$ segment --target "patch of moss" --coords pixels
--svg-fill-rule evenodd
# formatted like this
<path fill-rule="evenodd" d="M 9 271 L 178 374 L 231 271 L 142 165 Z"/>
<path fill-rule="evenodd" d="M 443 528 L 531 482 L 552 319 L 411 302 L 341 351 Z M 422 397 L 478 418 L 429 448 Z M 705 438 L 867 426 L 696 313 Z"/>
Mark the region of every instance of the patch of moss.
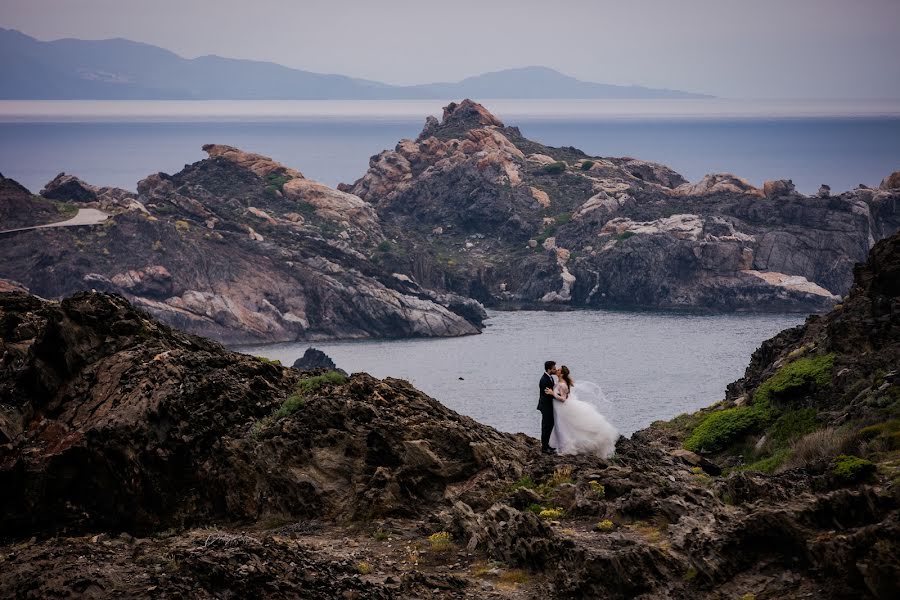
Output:
<path fill-rule="evenodd" d="M 636 235 L 636 233 L 632 231 L 624 231 L 616 236 L 616 240 L 618 241 L 622 241 L 626 240 L 635 235 Z"/>
<path fill-rule="evenodd" d="M 831 472 L 838 481 L 845 484 L 849 484 L 861 482 L 871 478 L 874 474 L 876 470 L 875 464 L 868 460 L 856 456 L 840 455 L 833 460 L 831 468 Z"/>
<path fill-rule="evenodd" d="M 341 384 L 347 381 L 347 377 L 336 371 L 330 371 L 324 374 L 302 379 L 293 393 L 284 402 L 278 410 L 272 415 L 275 419 L 291 415 L 304 406 L 307 395 L 317 390 L 327 383 Z"/>
<path fill-rule="evenodd" d="M 781 397 L 802 393 L 816 387 L 824 387 L 830 385 L 834 363 L 834 353 L 813 357 L 801 358 L 785 365 L 774 375 L 761 384 L 754 393 L 754 403 L 763 403 Z"/>
<path fill-rule="evenodd" d="M 277 359 L 271 359 L 261 356 L 256 356 L 257 359 L 267 364 L 270 364 L 276 366 L 281 367 L 282 365 L 281 361 Z"/>
<path fill-rule="evenodd" d="M 581 167 L 580 167 L 582 171 L 587 171 L 591 169 L 591 168 L 595 163 L 594 161 L 586 160 L 581 163 Z"/>

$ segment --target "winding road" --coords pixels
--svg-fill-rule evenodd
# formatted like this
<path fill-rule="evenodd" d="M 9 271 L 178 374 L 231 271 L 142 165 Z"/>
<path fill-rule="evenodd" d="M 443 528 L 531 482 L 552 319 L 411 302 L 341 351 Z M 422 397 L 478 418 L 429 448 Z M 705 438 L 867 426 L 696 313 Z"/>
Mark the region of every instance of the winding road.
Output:
<path fill-rule="evenodd" d="M 110 215 L 94 208 L 85 208 L 78 211 L 75 216 L 70 219 L 63 221 L 45 224 L 6 230 L 0 230 L 0 235 L 10 233 L 39 229 L 61 227 L 86 226 L 100 224 L 108 219 Z"/>

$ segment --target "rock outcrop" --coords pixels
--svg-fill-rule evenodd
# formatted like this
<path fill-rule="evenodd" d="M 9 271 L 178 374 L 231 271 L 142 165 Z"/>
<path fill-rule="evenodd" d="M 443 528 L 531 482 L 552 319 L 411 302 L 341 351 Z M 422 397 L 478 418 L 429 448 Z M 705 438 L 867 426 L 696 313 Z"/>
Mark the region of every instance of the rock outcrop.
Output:
<path fill-rule="evenodd" d="M 336 370 L 337 367 L 333 360 L 323 351 L 311 347 L 306 350 L 303 355 L 294 362 L 292 368 L 302 371 L 311 371 L 319 369 Z"/>
<path fill-rule="evenodd" d="M 478 299 L 486 305 L 540 307 L 561 302 L 574 306 L 821 312 L 828 309 L 850 290 L 853 265 L 863 259 L 876 241 L 900 229 L 900 192 L 887 178 L 879 190 L 859 189 L 837 195 L 802 196 L 789 180 L 769 181 L 759 188 L 732 174 L 712 174 L 693 184 L 665 166 L 629 158 L 590 157 L 574 148 L 551 148 L 524 138 L 518 128 L 506 126 L 477 103 L 468 100 L 448 106 L 441 123 L 431 118 L 416 140 L 401 140 L 395 148 L 372 158 L 368 172 L 351 186 L 341 186 L 376 207 L 387 237 L 398 242 L 378 258 L 392 270 L 407 274 L 426 287 L 449 290 Z"/>
<path fill-rule="evenodd" d="M 436 293 L 400 281 L 371 259 L 385 239 L 375 209 L 358 197 L 330 189 L 269 158 L 227 146 L 206 145 L 210 158 L 188 166 L 175 175 L 153 174 L 138 183 L 138 196 L 112 188 L 98 188 L 61 173 L 41 191 L 46 198 L 34 197 L 4 180 L 6 186 L 30 205 L 42 202 L 52 207 L 96 206 L 113 214 L 102 226 L 11 234 L 0 239 L 0 275 L 20 282 L 40 296 L 54 298 L 89 289 L 120 293 L 168 324 L 229 343 L 252 343 L 340 337 L 450 336 L 477 333 L 485 315 L 480 306 L 469 307 L 468 300 L 446 292 Z"/>
<path fill-rule="evenodd" d="M 620 439 L 615 458 L 540 455 L 536 439 L 497 432 L 449 410 L 403 381 L 321 371 L 301 373 L 162 326 L 117 296 L 84 292 L 58 303 L 19 292 L 0 294 L 0 501 L 0 550 L 5 558 L 0 595 L 188 596 L 211 597 L 244 594 L 271 597 L 347 598 L 658 597 L 683 598 L 764 597 L 895 598 L 899 592 L 900 500 L 896 494 L 898 412 L 896 366 L 900 351 L 900 233 L 875 245 L 867 264 L 857 268 L 855 288 L 840 308 L 770 339 L 755 353 L 744 378 L 729 387 L 724 403 Z M 709 417 L 739 419 L 705 431 L 733 436 L 715 450 L 680 448 Z M 790 457 L 745 464 L 780 448 L 790 448 Z"/>

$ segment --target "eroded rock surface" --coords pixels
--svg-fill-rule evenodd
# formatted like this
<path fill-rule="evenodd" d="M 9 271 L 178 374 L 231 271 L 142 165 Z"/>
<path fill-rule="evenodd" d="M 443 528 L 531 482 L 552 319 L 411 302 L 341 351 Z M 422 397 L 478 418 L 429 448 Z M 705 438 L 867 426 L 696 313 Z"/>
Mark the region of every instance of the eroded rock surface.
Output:
<path fill-rule="evenodd" d="M 138 182 L 138 196 L 112 188 L 97 188 L 69 175 L 60 174 L 41 191 L 47 199 L 34 197 L 4 180 L 6 187 L 28 207 L 44 203 L 51 207 L 97 206 L 113 214 L 102 226 L 11 234 L 0 239 L 1 276 L 21 282 L 39 296 L 54 298 L 89 289 L 121 293 L 168 324 L 234 344 L 338 337 L 450 336 L 477 333 L 485 314 L 480 307 L 454 312 L 469 301 L 446 292 L 437 293 L 400 282 L 372 259 L 380 243 L 386 243 L 375 209 L 358 197 L 328 188 L 269 158 L 223 145 L 206 145 L 210 158 L 188 166 L 175 175 L 157 173 Z"/>
<path fill-rule="evenodd" d="M 850 290 L 854 263 L 863 260 L 874 243 L 900 229 L 900 193 L 889 177 L 879 190 L 861 189 L 813 197 L 798 194 L 789 180 L 765 182 L 761 188 L 732 174 L 712 174 L 693 184 L 665 166 L 629 158 L 591 157 L 573 148 L 551 148 L 524 138 L 517 128 L 507 126 L 476 103 L 468 100 L 447 107 L 442 121 L 430 119 L 417 140 L 401 140 L 396 147 L 372 158 L 368 172 L 351 186 L 342 186 L 375 206 L 387 237 L 398 242 L 378 257 L 393 270 L 408 274 L 424 286 L 458 292 L 492 306 L 542 306 L 561 302 L 575 306 L 702 308 L 720 310 L 825 311 Z M 567 250 L 569 258 L 560 262 L 558 249 Z"/>

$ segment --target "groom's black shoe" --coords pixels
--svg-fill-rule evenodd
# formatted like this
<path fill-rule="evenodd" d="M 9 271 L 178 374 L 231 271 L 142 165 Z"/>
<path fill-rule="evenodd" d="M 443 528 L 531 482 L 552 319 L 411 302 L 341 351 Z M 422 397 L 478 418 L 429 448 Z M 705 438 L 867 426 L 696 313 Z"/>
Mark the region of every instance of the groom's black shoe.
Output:
<path fill-rule="evenodd" d="M 541 450 L 542 454 L 553 455 L 557 453 L 556 449 L 548 446 L 546 447 Z"/>

